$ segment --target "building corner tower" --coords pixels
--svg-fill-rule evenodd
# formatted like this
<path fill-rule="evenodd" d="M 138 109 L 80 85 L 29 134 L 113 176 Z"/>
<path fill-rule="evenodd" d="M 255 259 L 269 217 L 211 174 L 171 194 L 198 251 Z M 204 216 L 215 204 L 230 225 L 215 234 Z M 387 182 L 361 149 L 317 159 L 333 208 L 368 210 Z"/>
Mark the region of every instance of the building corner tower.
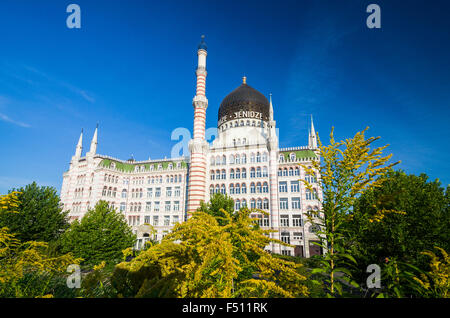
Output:
<path fill-rule="evenodd" d="M 205 94 L 206 76 L 207 76 L 206 65 L 207 47 L 203 36 L 200 44 L 199 44 L 197 53 L 198 57 L 198 66 L 196 72 L 196 94 L 193 100 L 194 114 L 193 137 L 189 142 L 190 160 L 188 189 L 188 210 L 187 208 L 188 217 L 200 207 L 200 202 L 205 200 L 206 190 L 206 157 L 209 147 L 205 139 L 205 130 L 206 110 L 208 105 L 208 101 Z"/>

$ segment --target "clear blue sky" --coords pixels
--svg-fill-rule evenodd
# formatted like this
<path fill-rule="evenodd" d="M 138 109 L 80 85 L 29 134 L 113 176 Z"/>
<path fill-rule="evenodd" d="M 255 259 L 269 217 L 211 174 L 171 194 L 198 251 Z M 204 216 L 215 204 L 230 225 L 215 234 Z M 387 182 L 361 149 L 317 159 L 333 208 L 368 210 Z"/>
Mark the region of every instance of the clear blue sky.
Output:
<path fill-rule="evenodd" d="M 96 123 L 100 124 L 98 152 L 126 160 L 132 153 L 137 160 L 168 157 L 175 142 L 170 139 L 171 131 L 178 127 L 192 128 L 192 100 L 195 90 L 196 49 L 201 34 L 205 34 L 208 46 L 207 76 L 207 127 L 216 127 L 218 108 L 222 99 L 240 83 L 243 75 L 248 76 L 248 83 L 266 95 L 272 93 L 277 124 L 280 129 L 280 147 L 306 145 L 309 114 L 313 114 L 318 135 L 326 139 L 333 125 L 338 139 L 349 137 L 369 125 L 369 136 L 382 136 L 378 145 L 389 144 L 395 160 L 402 160 L 400 167 L 410 173 L 427 173 L 432 179 L 439 178 L 445 185 L 450 182 L 449 156 L 450 52 L 450 5 L 448 1 L 342 1 L 254 1 L 244 0 L 186 1 L 105 1 L 95 0 L 45 1 L 1 0 L 0 7 L 0 193 L 33 181 L 60 189 L 62 177 L 74 152 L 81 128 L 85 131 L 84 150 L 88 149 Z M 66 6 L 71 3 L 79 3 L 82 13 L 82 28 L 78 30 L 66 28 Z M 381 6 L 382 29 L 377 30 L 366 28 L 366 6 L 375 2 Z"/>

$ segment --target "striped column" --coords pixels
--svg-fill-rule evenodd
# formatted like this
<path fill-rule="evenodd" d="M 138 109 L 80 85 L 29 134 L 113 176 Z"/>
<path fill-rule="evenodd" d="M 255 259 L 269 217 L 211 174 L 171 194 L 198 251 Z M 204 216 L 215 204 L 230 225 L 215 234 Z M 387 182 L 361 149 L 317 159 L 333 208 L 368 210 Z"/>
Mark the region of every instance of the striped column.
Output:
<path fill-rule="evenodd" d="M 279 210 L 278 187 L 278 162 L 277 153 L 276 149 L 270 149 L 269 156 L 269 169 L 270 191 L 270 211 L 271 229 L 278 231 L 271 234 L 272 238 L 280 240 L 281 238 L 279 224 Z M 272 248 L 272 251 L 276 253 L 280 253 L 280 248 L 279 244 L 275 244 Z"/>
<path fill-rule="evenodd" d="M 206 79 L 207 74 L 206 69 L 206 58 L 207 54 L 205 45 L 198 49 L 198 67 L 196 73 L 197 78 L 196 87 L 196 95 L 193 100 L 194 112 L 193 137 L 189 144 L 190 154 L 189 183 L 188 181 L 188 217 L 200 207 L 200 202 L 205 200 L 206 192 L 206 154 L 208 150 L 208 144 L 205 139 L 205 129 L 206 111 L 208 103 L 205 93 Z"/>

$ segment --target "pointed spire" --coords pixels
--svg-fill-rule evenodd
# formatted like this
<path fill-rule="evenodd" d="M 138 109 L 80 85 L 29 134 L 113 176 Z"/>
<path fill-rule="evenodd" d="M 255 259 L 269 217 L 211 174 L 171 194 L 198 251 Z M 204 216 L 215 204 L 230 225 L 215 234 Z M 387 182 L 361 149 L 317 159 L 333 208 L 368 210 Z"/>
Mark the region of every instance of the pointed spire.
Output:
<path fill-rule="evenodd" d="M 80 156 L 81 158 L 82 150 L 82 145 L 83 133 L 83 129 L 81 129 L 81 133 L 76 148 L 75 156 L 79 158 Z"/>
<path fill-rule="evenodd" d="M 95 154 L 97 149 L 98 130 L 98 123 L 97 123 L 93 138 L 91 142 L 90 149 L 90 151 L 88 151 L 92 154 Z"/>
<path fill-rule="evenodd" d="M 273 112 L 272 97 L 272 93 L 270 93 L 270 120 L 273 121 Z"/>
<path fill-rule="evenodd" d="M 247 77 L 245 76 L 243 76 L 242 81 L 243 79 L 243 84 L 246 84 Z"/>
<path fill-rule="evenodd" d="M 316 135 L 313 122 L 313 116 L 311 113 L 311 134 L 315 136 L 316 136 Z"/>
<path fill-rule="evenodd" d="M 308 144 L 309 148 L 313 148 L 313 149 L 317 148 L 317 137 L 314 126 L 313 121 L 313 117 L 311 113 L 311 126 L 309 132 Z"/>

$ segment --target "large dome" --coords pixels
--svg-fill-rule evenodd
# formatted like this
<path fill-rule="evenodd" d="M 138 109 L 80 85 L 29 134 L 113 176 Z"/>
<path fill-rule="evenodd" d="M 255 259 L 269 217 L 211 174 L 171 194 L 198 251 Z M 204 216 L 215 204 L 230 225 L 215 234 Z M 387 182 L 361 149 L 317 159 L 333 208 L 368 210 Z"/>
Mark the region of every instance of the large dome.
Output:
<path fill-rule="evenodd" d="M 270 111 L 270 105 L 268 100 L 263 94 L 246 84 L 245 77 L 244 82 L 224 98 L 219 108 L 218 117 L 218 126 L 225 122 L 233 120 L 237 120 L 241 118 L 256 119 L 267 121 L 269 121 Z"/>

